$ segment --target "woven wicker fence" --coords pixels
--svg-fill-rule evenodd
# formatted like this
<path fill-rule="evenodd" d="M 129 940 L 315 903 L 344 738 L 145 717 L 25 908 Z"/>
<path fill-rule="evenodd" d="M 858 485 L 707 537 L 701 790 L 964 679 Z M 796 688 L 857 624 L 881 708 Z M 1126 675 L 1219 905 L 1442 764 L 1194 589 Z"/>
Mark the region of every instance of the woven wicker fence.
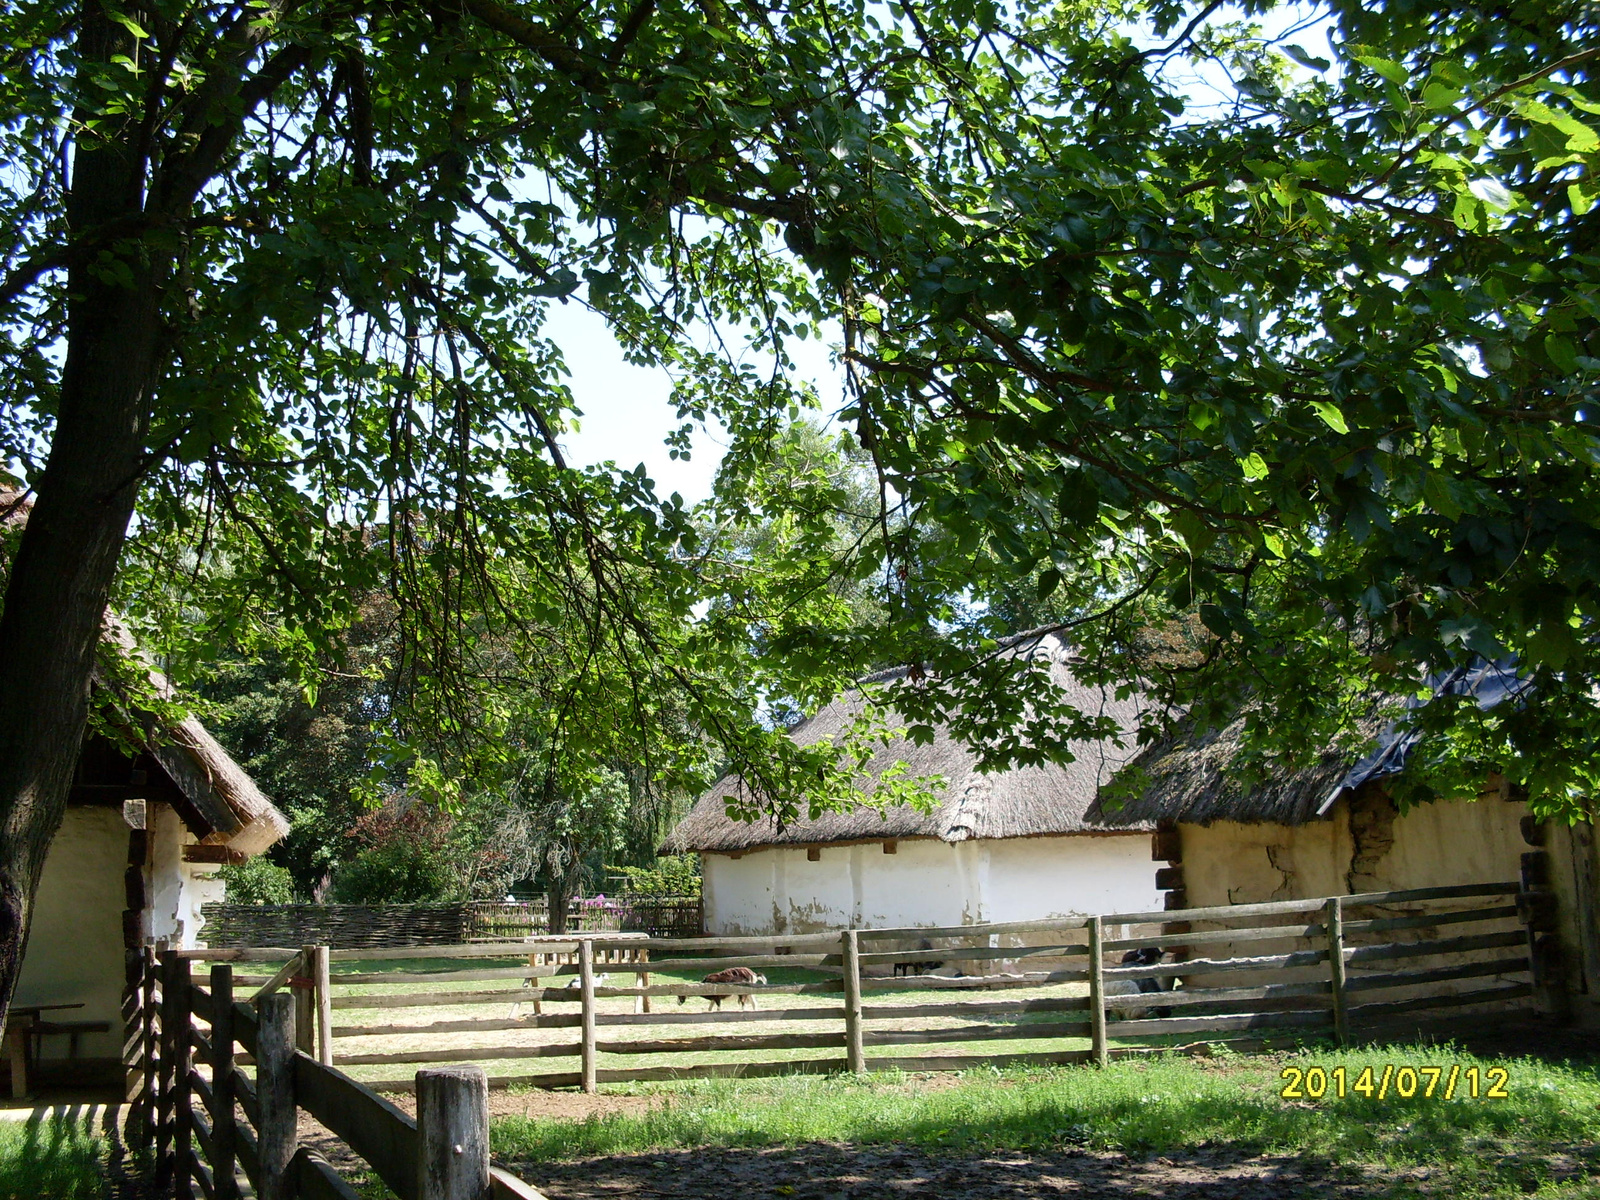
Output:
<path fill-rule="evenodd" d="M 201 939 L 211 948 L 323 945 L 340 949 L 356 949 L 457 944 L 481 940 L 517 939 L 549 932 L 548 910 L 542 901 L 519 903 L 476 902 L 366 905 L 335 904 L 263 905 L 213 904 L 204 906 Z M 619 931 L 643 933 L 653 937 L 696 937 L 702 932 L 702 912 L 699 898 L 609 899 L 600 897 L 575 899 L 569 909 L 568 930 L 573 933 Z"/>

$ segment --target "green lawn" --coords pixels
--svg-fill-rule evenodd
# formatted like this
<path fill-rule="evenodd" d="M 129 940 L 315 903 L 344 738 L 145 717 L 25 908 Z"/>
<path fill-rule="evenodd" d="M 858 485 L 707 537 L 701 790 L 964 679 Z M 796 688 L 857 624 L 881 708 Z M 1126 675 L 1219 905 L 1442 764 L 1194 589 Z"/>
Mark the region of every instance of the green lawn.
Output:
<path fill-rule="evenodd" d="M 0 1200 L 98 1200 L 106 1194 L 102 1166 L 106 1148 L 104 1140 L 85 1132 L 79 1123 L 60 1120 L 50 1121 L 0 1122 Z"/>
<path fill-rule="evenodd" d="M 1556 1066 L 1528 1059 L 1492 1060 L 1441 1047 L 1400 1047 L 1349 1052 L 1307 1050 L 1291 1054 L 1192 1059 L 1173 1057 L 1114 1063 L 1104 1071 L 1078 1067 L 1025 1071 L 974 1071 L 955 1079 L 889 1075 L 684 1083 L 631 1089 L 663 1095 L 663 1104 L 647 1112 L 574 1122 L 503 1118 L 493 1126 L 493 1151 L 508 1162 L 526 1163 L 677 1148 L 790 1146 L 817 1141 L 863 1145 L 899 1143 L 950 1154 L 1059 1151 L 1071 1147 L 1149 1155 L 1208 1147 L 1299 1156 L 1373 1167 L 1398 1181 L 1392 1195 L 1408 1195 L 1405 1173 L 1426 1169 L 1448 1194 L 1469 1197 L 1536 1193 L 1567 1200 L 1600 1195 L 1600 1066 Z M 1478 1067 L 1486 1091 L 1485 1072 L 1498 1065 L 1509 1072 L 1508 1099 L 1469 1098 L 1463 1073 L 1453 1100 L 1443 1100 L 1444 1077 L 1428 1099 L 1422 1082 L 1412 1098 L 1328 1094 L 1319 1102 L 1281 1098 L 1285 1067 L 1345 1067 L 1351 1085 L 1371 1066 L 1379 1083 L 1384 1066 L 1417 1068 L 1434 1064 Z"/>

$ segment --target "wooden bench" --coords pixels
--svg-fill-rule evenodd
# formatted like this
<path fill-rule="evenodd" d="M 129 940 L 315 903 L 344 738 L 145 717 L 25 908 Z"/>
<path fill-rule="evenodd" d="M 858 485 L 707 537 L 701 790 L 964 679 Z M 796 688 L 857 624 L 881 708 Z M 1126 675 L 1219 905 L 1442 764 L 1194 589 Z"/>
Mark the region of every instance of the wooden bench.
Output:
<path fill-rule="evenodd" d="M 30 1031 L 33 1041 L 33 1060 L 36 1065 L 42 1057 L 43 1038 L 47 1036 L 64 1035 L 69 1039 L 68 1060 L 74 1060 L 78 1058 L 80 1036 L 87 1033 L 110 1033 L 111 1025 L 109 1021 L 65 1021 L 41 1020 L 34 1023 Z"/>

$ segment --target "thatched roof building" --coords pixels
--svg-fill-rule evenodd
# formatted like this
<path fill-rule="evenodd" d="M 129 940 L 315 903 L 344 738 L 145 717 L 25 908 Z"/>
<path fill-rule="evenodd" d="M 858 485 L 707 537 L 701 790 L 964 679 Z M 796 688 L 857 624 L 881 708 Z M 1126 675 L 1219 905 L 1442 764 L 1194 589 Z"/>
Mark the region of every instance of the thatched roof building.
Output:
<path fill-rule="evenodd" d="M 1127 773 L 1142 772 L 1142 787 L 1131 799 L 1109 789 L 1091 805 L 1085 819 L 1091 823 L 1178 822 L 1205 826 L 1217 821 L 1269 823 L 1294 826 L 1329 816 L 1338 800 L 1366 784 L 1398 775 L 1420 743 L 1420 734 L 1402 731 L 1380 715 L 1374 703 L 1374 714 L 1357 725 L 1356 738 L 1366 752 L 1335 746 L 1325 748 L 1310 765 L 1251 784 L 1241 783 L 1238 768 L 1247 716 L 1243 713 L 1221 730 L 1200 730 L 1186 725 L 1131 758 Z M 1509 661 L 1480 662 L 1429 679 L 1432 696 L 1470 696 L 1486 709 L 1523 692 L 1528 684 Z"/>
<path fill-rule="evenodd" d="M 92 732 L 86 740 L 68 802 L 80 805 L 117 804 L 129 799 L 170 803 L 189 831 L 205 845 L 225 848 L 225 852 L 189 854 L 193 861 L 234 861 L 261 853 L 289 833 L 289 822 L 195 716 L 168 721 L 142 709 L 107 673 L 97 668 L 92 675 L 93 703 L 119 726 L 120 742 Z M 165 702 L 176 698 L 170 682 L 146 660 L 123 621 L 109 612 L 103 621 L 102 644 L 144 673 L 150 691 Z M 11 487 L 0 488 L 0 530 L 18 530 L 27 524 L 32 506 L 32 493 Z"/>
<path fill-rule="evenodd" d="M 93 682 L 97 693 L 122 717 L 120 734 L 137 752 L 130 762 L 126 747 L 92 735 L 81 760 L 73 798 L 79 802 L 103 802 L 116 799 L 106 790 L 120 788 L 139 798 L 169 802 L 191 832 L 204 844 L 225 847 L 228 853 L 216 855 L 218 861 L 234 861 L 261 853 L 289 833 L 289 821 L 195 716 L 168 722 L 127 702 L 113 682 L 97 671 Z M 166 678 L 143 660 L 124 624 L 108 615 L 103 639 L 126 657 L 140 663 L 155 694 L 167 700 L 174 692 Z M 191 859 L 205 861 L 204 854 L 190 854 Z"/>
<path fill-rule="evenodd" d="M 771 815 L 749 823 L 727 815 L 728 802 L 748 798 L 742 779 L 727 775 L 704 794 L 665 842 L 664 852 L 742 852 L 764 847 L 831 845 L 861 841 L 927 838 L 953 843 L 974 839 L 1010 839 L 1052 835 L 1147 831 L 1154 827 L 1144 818 L 1091 822 L 1085 816 L 1099 789 L 1134 753 L 1141 700 L 1136 696 L 1119 700 L 1110 689 L 1084 684 L 1073 672 L 1073 658 L 1058 639 L 1047 636 L 1018 649 L 1049 661 L 1052 678 L 1070 703 L 1085 713 L 1111 717 L 1122 732 L 1121 745 L 1112 740 L 1072 743 L 1075 762 L 980 773 L 974 754 L 942 727 L 926 746 L 899 737 L 879 750 L 867 764 L 863 790 L 893 764 L 905 762 L 909 776 L 944 778 L 943 800 L 929 813 L 902 806 L 882 810 L 866 805 L 793 821 L 780 829 Z M 868 702 L 864 691 L 857 689 L 844 694 L 790 731 L 800 745 L 839 740 Z M 869 676 L 862 684 L 888 683 L 907 676 L 908 667 Z"/>

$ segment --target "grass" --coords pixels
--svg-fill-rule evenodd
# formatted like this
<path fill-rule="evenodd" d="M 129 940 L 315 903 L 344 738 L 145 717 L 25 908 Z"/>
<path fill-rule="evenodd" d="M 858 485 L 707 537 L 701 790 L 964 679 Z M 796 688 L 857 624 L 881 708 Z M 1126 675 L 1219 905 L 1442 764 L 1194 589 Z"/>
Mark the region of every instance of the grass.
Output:
<path fill-rule="evenodd" d="M 974 1071 L 953 1080 L 888 1075 L 694 1083 L 634 1089 L 666 1094 L 655 1109 L 576 1122 L 502 1118 L 492 1130 L 494 1152 L 512 1162 L 536 1162 L 677 1148 L 790 1146 L 819 1140 L 864 1145 L 897 1143 L 950 1154 L 1059 1151 L 1071 1147 L 1149 1155 L 1223 1147 L 1242 1154 L 1281 1154 L 1370 1167 L 1398 1180 L 1421 1171 L 1463 1197 L 1540 1193 L 1563 1200 L 1600 1196 L 1600 1066 L 1484 1059 L 1447 1047 L 1430 1046 L 1344 1052 L 1307 1050 L 1292 1054 L 1193 1060 L 1174 1057 L 1114 1063 L 1104 1071 L 1076 1068 L 1023 1071 Z M 1509 1069 L 1509 1098 L 1505 1099 L 1435 1098 L 1324 1098 L 1320 1103 L 1280 1097 L 1284 1067 L 1344 1066 L 1353 1081 L 1365 1067 L 1442 1064 Z"/>
<path fill-rule="evenodd" d="M 106 1149 L 104 1140 L 85 1131 L 80 1124 L 66 1119 L 20 1123 L 0 1123 L 0 1200 L 98 1200 L 106 1194 L 102 1166 Z"/>

